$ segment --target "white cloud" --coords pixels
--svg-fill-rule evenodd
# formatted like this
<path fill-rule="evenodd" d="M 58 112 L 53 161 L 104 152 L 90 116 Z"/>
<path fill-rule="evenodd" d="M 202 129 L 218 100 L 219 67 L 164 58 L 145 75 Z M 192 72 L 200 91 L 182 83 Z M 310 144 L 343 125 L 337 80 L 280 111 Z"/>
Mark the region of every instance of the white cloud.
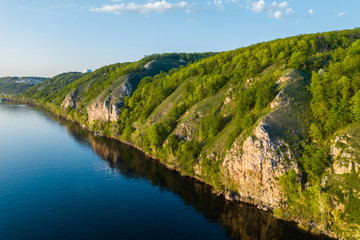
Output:
<path fill-rule="evenodd" d="M 248 4 L 248 9 L 250 9 L 250 10 L 258 13 L 262 12 L 265 8 L 265 4 L 264 0 L 260 0 L 257 2 L 248 2 L 249 6 Z"/>
<path fill-rule="evenodd" d="M 280 19 L 280 18 L 282 15 L 282 11 L 279 10 L 274 13 L 274 18 L 279 19 Z"/>
<path fill-rule="evenodd" d="M 291 8 L 289 6 L 289 2 L 285 1 L 278 3 L 275 1 L 270 4 L 265 2 L 264 0 L 254 1 L 248 0 L 247 3 L 247 9 L 257 13 L 266 12 L 268 13 L 270 17 L 277 19 L 279 19 L 289 17 L 294 15 L 295 11 Z"/>
<path fill-rule="evenodd" d="M 221 0 L 213 0 L 213 4 L 218 6 L 223 4 L 223 1 Z"/>
<path fill-rule="evenodd" d="M 162 13 L 172 11 L 182 11 L 189 13 L 198 10 L 199 3 L 191 3 L 184 0 L 174 3 L 168 0 L 147 0 L 147 3 L 127 2 L 124 0 L 111 0 L 113 4 L 108 4 L 101 7 L 96 7 L 90 8 L 90 11 L 99 12 L 104 12 L 117 14 L 134 13 L 144 14 L 147 15 L 153 12 Z M 221 11 L 225 11 L 230 6 L 237 10 L 238 7 L 242 8 L 246 7 L 247 10 L 257 13 L 267 13 L 271 18 L 280 19 L 285 19 L 294 15 L 295 11 L 290 7 L 287 1 L 278 2 L 270 0 L 209 0 L 203 3 L 203 10 L 207 10 L 206 5 Z M 309 15 L 313 14 L 313 10 L 309 9 Z"/>
<path fill-rule="evenodd" d="M 160 1 L 150 2 L 149 2 L 145 4 L 138 4 L 133 2 L 127 3 L 122 3 L 110 5 L 106 5 L 102 7 L 98 8 L 91 8 L 90 11 L 99 12 L 103 12 L 119 14 L 131 13 L 148 14 L 152 12 L 162 13 L 165 12 L 177 10 L 184 10 L 187 12 L 191 11 L 189 9 L 190 4 L 189 3 L 184 1 L 177 3 L 170 3 L 165 0 Z"/>
<path fill-rule="evenodd" d="M 212 5 L 221 10 L 224 10 L 224 4 L 223 6 L 224 2 L 221 0 L 213 0 L 213 2 L 209 2 L 209 5 Z"/>
<path fill-rule="evenodd" d="M 225 10 L 226 6 L 232 4 L 236 6 L 234 7 L 244 7 L 242 6 L 244 5 L 240 4 L 241 0 L 210 0 L 212 1 L 207 1 L 207 5 L 214 7 L 217 9 L 222 11 Z"/>
<path fill-rule="evenodd" d="M 288 8 L 285 10 L 285 14 L 288 16 L 292 16 L 296 13 L 292 8 Z"/>
<path fill-rule="evenodd" d="M 308 15 L 312 16 L 314 14 L 314 10 L 313 9 L 309 9 L 308 11 Z"/>
<path fill-rule="evenodd" d="M 345 15 L 345 12 L 340 12 L 339 14 L 338 12 L 338 17 L 341 17 Z"/>
<path fill-rule="evenodd" d="M 288 4 L 285 0 L 283 3 L 282 1 L 279 5 L 280 8 L 283 9 L 288 7 Z M 274 1 L 274 3 L 275 3 L 275 2 Z"/>

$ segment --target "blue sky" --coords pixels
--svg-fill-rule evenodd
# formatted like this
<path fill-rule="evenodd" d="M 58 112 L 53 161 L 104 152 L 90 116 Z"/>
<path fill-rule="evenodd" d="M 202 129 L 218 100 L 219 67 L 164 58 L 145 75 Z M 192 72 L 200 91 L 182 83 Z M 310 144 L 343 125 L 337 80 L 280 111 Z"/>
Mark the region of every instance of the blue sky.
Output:
<path fill-rule="evenodd" d="M 301 34 L 354 28 L 360 25 L 360 0 L 289 0 L 285 1 L 261 0 L 206 0 L 202 1 L 190 0 L 75 0 L 0 0 L 0 76 L 42 76 L 49 77 L 68 71 L 81 71 L 86 68 L 95 69 L 112 63 L 138 60 L 144 56 L 152 53 L 221 51 L 230 50 L 260 42 Z"/>

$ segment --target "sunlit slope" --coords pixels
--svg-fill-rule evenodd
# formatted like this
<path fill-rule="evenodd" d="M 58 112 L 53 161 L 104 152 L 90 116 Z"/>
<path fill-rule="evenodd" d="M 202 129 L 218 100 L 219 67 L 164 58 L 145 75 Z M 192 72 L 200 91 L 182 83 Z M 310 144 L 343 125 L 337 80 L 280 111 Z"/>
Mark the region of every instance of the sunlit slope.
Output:
<path fill-rule="evenodd" d="M 134 63 L 117 64 L 105 67 L 71 82 L 48 98 L 38 98 L 26 92 L 25 96 L 35 99 L 54 111 L 82 124 L 97 134 L 112 137 L 132 144 L 171 167 L 209 183 L 229 199 L 240 200 L 255 204 L 264 209 L 272 209 L 278 216 L 298 221 L 303 225 L 333 236 L 359 237 L 359 214 L 360 203 L 358 191 L 355 183 L 359 181 L 359 162 L 356 130 L 360 116 L 360 29 L 305 35 L 276 40 L 217 54 L 173 55 L 154 55 Z"/>

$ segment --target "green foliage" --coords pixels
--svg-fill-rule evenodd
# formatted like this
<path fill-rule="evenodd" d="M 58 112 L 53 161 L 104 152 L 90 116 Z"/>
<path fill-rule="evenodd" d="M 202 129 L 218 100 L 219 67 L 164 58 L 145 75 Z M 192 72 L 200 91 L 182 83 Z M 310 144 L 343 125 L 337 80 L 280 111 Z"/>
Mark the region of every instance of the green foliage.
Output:
<path fill-rule="evenodd" d="M 209 115 L 209 116 L 203 118 L 200 124 L 199 129 L 199 135 L 201 139 L 207 139 L 207 138 L 211 139 L 215 137 L 218 133 L 224 126 L 224 120 L 222 116 Z"/>
<path fill-rule="evenodd" d="M 283 189 L 284 194 L 287 196 L 287 201 L 291 206 L 296 205 L 300 197 L 301 185 L 298 181 L 298 177 L 297 173 L 293 170 L 287 172 L 287 173 L 280 177 L 279 182 Z"/>
<path fill-rule="evenodd" d="M 194 166 L 201 151 L 201 144 L 197 140 L 193 140 L 191 141 L 186 141 L 185 143 L 181 143 L 177 152 L 176 151 L 176 156 L 179 160 L 180 166 L 182 170 L 186 173 L 190 175 L 194 175 Z"/>
<path fill-rule="evenodd" d="M 148 135 L 151 146 L 155 148 L 159 148 L 163 143 L 171 131 L 173 129 L 167 123 L 161 122 L 160 123 L 156 123 L 151 126 L 149 130 Z"/>
<path fill-rule="evenodd" d="M 314 119 L 316 123 L 316 128 L 313 126 L 310 133 L 318 138 L 320 132 L 326 137 L 354 121 L 358 120 L 360 105 L 360 94 L 358 94 L 360 87 L 360 83 L 358 79 L 360 75 L 360 57 L 356 54 L 360 49 L 360 41 L 359 40 L 352 42 L 347 42 L 348 48 L 346 49 L 342 48 L 329 53 L 330 63 L 325 69 L 324 73 L 320 74 L 313 72 L 311 81 L 310 90 L 313 97 L 311 107 Z"/>
<path fill-rule="evenodd" d="M 325 168 L 329 165 L 329 162 L 328 149 L 324 148 L 319 148 L 317 147 L 313 144 L 308 144 L 304 146 L 304 148 L 300 162 L 302 166 L 305 171 L 306 175 L 310 181 L 315 181 L 319 180 L 324 172 Z"/>
<path fill-rule="evenodd" d="M 358 91 L 351 99 L 351 108 L 350 106 L 352 114 L 356 121 L 360 120 L 360 91 Z"/>
<path fill-rule="evenodd" d="M 168 138 L 168 142 L 166 146 L 167 152 L 168 150 L 168 155 L 171 154 L 177 153 L 175 152 L 177 151 L 179 146 L 180 140 L 175 134 L 171 134 Z"/>
<path fill-rule="evenodd" d="M 171 124 L 169 125 L 173 125 L 179 118 L 181 116 L 187 111 L 188 107 L 189 106 L 185 103 L 182 103 L 182 104 L 175 106 L 172 108 L 171 109 L 167 116 L 167 121 Z"/>
<path fill-rule="evenodd" d="M 201 177 L 207 182 L 214 186 L 216 190 L 220 191 L 224 189 L 222 178 L 223 180 L 223 177 L 221 171 L 221 161 L 214 161 L 216 160 L 211 161 L 211 160 L 207 158 L 203 158 L 200 165 L 201 167 L 202 175 Z"/>
<path fill-rule="evenodd" d="M 71 90 L 66 87 L 70 84 L 80 78 L 83 74 L 76 72 L 70 72 L 68 73 L 64 73 L 47 80 L 40 84 L 36 85 L 25 92 L 23 95 L 27 97 L 45 102 L 51 102 L 61 104 L 61 102 L 65 97 L 66 94 Z"/>
<path fill-rule="evenodd" d="M 275 88 L 275 83 L 272 81 L 267 81 L 265 82 L 259 82 L 255 85 L 259 86 L 256 89 L 256 98 L 255 109 L 259 112 L 269 104 L 273 99 L 275 95 L 274 86 Z"/>
<path fill-rule="evenodd" d="M 0 94 L 4 93 L 7 94 L 21 94 L 27 90 L 35 85 L 41 84 L 43 81 L 47 80 L 47 78 L 33 77 L 1 77 L 0 80 Z"/>
<path fill-rule="evenodd" d="M 329 195 L 318 185 L 309 186 L 304 190 L 301 185 L 298 181 L 298 175 L 293 171 L 289 171 L 288 173 L 279 178 L 279 182 L 286 196 L 285 202 L 288 206 L 281 215 L 287 217 L 301 219 L 305 222 L 306 221 L 310 222 L 315 222 L 319 225 L 321 230 L 327 229 L 329 221 L 330 206 Z"/>

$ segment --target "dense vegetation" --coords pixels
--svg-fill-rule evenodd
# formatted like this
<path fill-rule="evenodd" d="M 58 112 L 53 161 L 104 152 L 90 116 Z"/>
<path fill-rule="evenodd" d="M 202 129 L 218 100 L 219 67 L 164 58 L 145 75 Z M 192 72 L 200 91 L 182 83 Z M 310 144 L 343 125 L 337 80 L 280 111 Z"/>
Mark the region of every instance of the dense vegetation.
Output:
<path fill-rule="evenodd" d="M 309 105 L 303 113 L 306 128 L 291 147 L 300 172 L 290 171 L 279 179 L 286 200 L 276 213 L 282 217 L 317 223 L 320 229 L 325 232 L 329 231 L 348 236 L 352 234 L 359 234 L 358 229 L 360 225 L 359 173 L 355 167 L 349 172 L 342 174 L 334 174 L 332 170 L 333 161 L 330 151 L 336 136 L 353 132 L 351 138 L 360 141 L 354 130 L 360 118 L 360 29 L 352 30 L 304 35 L 271 41 L 217 54 L 168 54 L 148 56 L 137 62 L 114 64 L 82 76 L 76 73 L 60 75 L 28 90 L 22 97 L 30 98 L 58 113 L 87 126 L 95 132 L 131 143 L 170 166 L 176 168 L 189 175 L 197 177 L 210 184 L 220 191 L 237 191 L 236 187 L 227 177 L 226 171 L 223 167 L 224 158 L 236 141 L 240 142 L 248 136 L 263 117 L 271 111 L 270 104 L 285 84 L 277 84 L 278 79 L 288 73 L 295 70 L 306 76 L 304 82 L 309 95 L 296 97 L 296 89 L 294 98 L 303 98 Z M 150 60 L 177 59 L 184 61 L 187 65 L 151 76 L 144 76 L 132 94 L 122 99 L 118 122 L 95 121 L 87 122 L 87 109 L 94 99 L 111 95 L 121 82 L 122 77 L 141 72 Z M 63 109 L 61 106 L 67 94 L 75 92 L 80 105 L 73 109 Z M 360 159 L 356 156 L 351 160 L 360 165 Z"/>
<path fill-rule="evenodd" d="M 31 98 L 43 101 L 44 102 L 49 102 L 56 98 L 59 94 L 59 93 L 67 91 L 66 87 L 74 81 L 75 81 L 83 75 L 79 72 L 70 72 L 68 73 L 64 73 L 47 80 L 40 84 L 35 86 L 24 93 L 25 96 L 31 96 Z"/>
<path fill-rule="evenodd" d="M 1 78 L 0 79 L 0 93 L 9 94 L 20 94 L 24 92 L 35 85 L 40 83 L 46 80 L 48 78 L 34 77 L 3 77 Z"/>

